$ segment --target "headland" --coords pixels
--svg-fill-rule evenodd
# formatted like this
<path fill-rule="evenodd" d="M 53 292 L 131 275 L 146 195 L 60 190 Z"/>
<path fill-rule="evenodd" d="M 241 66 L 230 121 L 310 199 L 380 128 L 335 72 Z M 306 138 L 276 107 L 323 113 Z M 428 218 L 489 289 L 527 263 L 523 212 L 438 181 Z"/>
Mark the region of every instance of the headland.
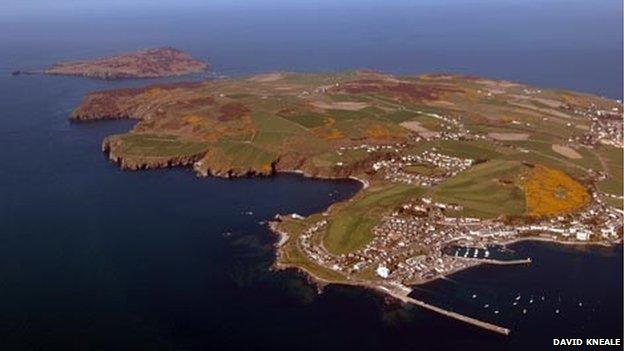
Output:
<path fill-rule="evenodd" d="M 542 89 L 513 82 L 450 74 L 396 76 L 367 70 L 334 74 L 272 73 L 251 77 L 94 92 L 86 96 L 70 117 L 75 121 L 133 117 L 139 121 L 130 132 L 106 137 L 102 147 L 112 161 L 129 170 L 179 166 L 191 167 L 201 176 L 237 177 L 246 176 L 268 176 L 278 172 L 296 172 L 319 178 L 356 178 L 366 186 L 353 198 L 305 218 L 297 215 L 279 215 L 269 226 L 280 235 L 276 251 L 276 268 L 298 268 L 320 285 L 332 283 L 365 286 L 428 309 L 428 304 L 408 297 L 412 285 L 422 284 L 480 264 L 528 264 L 530 257 L 514 262 L 501 262 L 489 258 L 488 247 L 523 240 L 548 240 L 562 243 L 612 245 L 622 242 L 622 102 L 577 92 Z M 434 307 L 434 311 L 505 334 L 507 329 Z M 471 248 L 473 255 L 454 253 L 449 247 Z"/>
<path fill-rule="evenodd" d="M 209 66 L 205 63 L 193 58 L 187 53 L 171 47 L 161 47 L 157 48 L 144 49 L 114 56 L 90 60 L 59 62 L 46 69 L 27 71 L 15 71 L 12 75 L 27 74 L 38 74 L 59 75 L 80 76 L 101 79 L 153 78 L 184 75 L 205 71 Z"/>

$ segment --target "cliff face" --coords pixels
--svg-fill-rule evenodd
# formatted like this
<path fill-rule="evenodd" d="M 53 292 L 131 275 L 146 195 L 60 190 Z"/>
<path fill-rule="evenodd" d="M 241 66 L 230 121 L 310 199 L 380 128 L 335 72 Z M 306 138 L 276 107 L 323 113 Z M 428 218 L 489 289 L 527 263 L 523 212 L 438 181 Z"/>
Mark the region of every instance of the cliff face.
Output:
<path fill-rule="evenodd" d="M 102 143 L 102 151 L 107 154 L 110 161 L 115 163 L 125 170 L 133 170 L 151 169 L 175 167 L 186 167 L 191 166 L 203 157 L 204 152 L 199 152 L 195 154 L 181 155 L 157 156 L 133 155 L 124 152 L 122 142 L 115 135 L 104 139 Z"/>
<path fill-rule="evenodd" d="M 265 169 L 246 168 L 236 167 L 234 168 L 226 166 L 220 165 L 211 165 L 208 167 L 200 168 L 194 167 L 198 175 L 204 177 L 209 176 L 213 176 L 223 178 L 253 177 L 256 176 L 270 176 L 276 173 L 275 168 Z"/>
<path fill-rule="evenodd" d="M 328 178 L 332 179 L 337 178 L 348 178 L 354 176 L 364 176 L 369 169 L 373 159 L 368 159 L 345 166 L 320 167 L 314 164 L 312 159 L 302 155 L 287 154 L 280 158 L 275 164 L 275 172 L 299 172 L 309 177 L 322 178 Z"/>
<path fill-rule="evenodd" d="M 141 117 L 136 115 L 136 107 L 131 103 L 130 99 L 135 93 L 129 90 L 119 90 L 114 93 L 92 93 L 86 96 L 80 106 L 75 109 L 71 115 L 71 119 L 77 121 L 104 119 L 139 118 Z"/>
<path fill-rule="evenodd" d="M 373 158 L 347 166 L 337 167 L 317 167 L 305 156 L 294 154 L 287 154 L 271 162 L 267 165 L 257 165 L 251 164 L 246 167 L 241 167 L 230 162 L 217 160 L 205 157 L 210 151 L 205 150 L 183 155 L 149 155 L 134 154 L 128 151 L 127 143 L 117 134 L 104 139 L 102 143 L 102 151 L 107 154 L 110 161 L 118 165 L 123 169 L 131 171 L 175 167 L 192 167 L 197 174 L 202 177 L 211 176 L 226 178 L 271 176 L 279 172 L 299 172 L 309 177 L 326 178 L 348 178 L 352 176 L 365 176 L 371 165 L 377 157 Z"/>

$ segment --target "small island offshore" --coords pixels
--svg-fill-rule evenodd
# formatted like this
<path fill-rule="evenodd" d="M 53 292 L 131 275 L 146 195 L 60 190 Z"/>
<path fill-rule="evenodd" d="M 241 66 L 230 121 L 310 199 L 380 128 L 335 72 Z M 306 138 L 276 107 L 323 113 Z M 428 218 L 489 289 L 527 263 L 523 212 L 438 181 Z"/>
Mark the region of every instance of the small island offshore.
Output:
<path fill-rule="evenodd" d="M 622 241 L 622 149 L 622 102 L 587 94 L 537 88 L 514 82 L 448 74 L 398 76 L 369 71 L 329 74 L 273 73 L 245 78 L 174 84 L 95 92 L 87 95 L 70 117 L 75 121 L 133 117 L 139 121 L 129 133 L 107 136 L 102 145 L 110 160 L 129 170 L 179 166 L 192 167 L 200 176 L 236 177 L 291 172 L 322 178 L 352 178 L 360 180 L 364 187 L 353 199 L 335 204 L 324 212 L 305 217 L 296 214 L 280 215 L 269 226 L 278 236 L 275 268 L 298 268 L 321 286 L 332 283 L 362 286 L 505 335 L 508 329 L 442 309 L 410 297 L 411 287 L 481 264 L 528 264 L 531 259 L 503 260 L 490 257 L 490 248 L 522 240 L 543 240 L 566 244 L 615 245 Z"/>
<path fill-rule="evenodd" d="M 19 71 L 13 72 L 14 75 L 25 74 L 39 74 L 80 76 L 101 79 L 151 78 L 174 76 L 178 76 L 201 72 L 209 68 L 206 63 L 193 59 L 189 54 L 170 47 L 162 47 L 150 49 L 144 49 L 115 56 L 91 60 L 60 62 L 55 64 L 51 67 L 40 71 Z"/>

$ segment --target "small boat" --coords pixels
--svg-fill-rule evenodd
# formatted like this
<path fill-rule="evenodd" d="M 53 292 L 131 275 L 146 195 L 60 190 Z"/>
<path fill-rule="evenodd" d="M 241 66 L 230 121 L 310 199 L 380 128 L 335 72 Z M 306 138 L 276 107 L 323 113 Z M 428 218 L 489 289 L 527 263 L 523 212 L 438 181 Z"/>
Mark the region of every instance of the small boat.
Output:
<path fill-rule="evenodd" d="M 523 309 L 523 314 L 526 314 L 527 312 L 527 310 L 525 309 Z"/>
<path fill-rule="evenodd" d="M 579 307 L 582 307 L 582 302 L 580 302 L 578 303 Z"/>
<path fill-rule="evenodd" d="M 558 309 L 556 309 L 555 312 L 557 314 L 559 314 L 560 310 Z"/>
<path fill-rule="evenodd" d="M 545 297 L 543 295 L 541 298 L 542 301 L 545 301 Z"/>
<path fill-rule="evenodd" d="M 500 311 L 496 310 L 495 309 L 494 314 L 498 314 L 499 312 Z"/>
<path fill-rule="evenodd" d="M 475 294 L 473 294 L 472 297 L 474 299 L 478 296 Z"/>
<path fill-rule="evenodd" d="M 489 304 L 485 304 L 484 307 L 485 308 L 489 308 Z"/>
<path fill-rule="evenodd" d="M 532 304 L 534 300 L 533 299 L 532 297 L 529 302 L 531 304 Z"/>
<path fill-rule="evenodd" d="M 513 305 L 516 306 L 517 304 L 516 300 L 514 303 L 513 301 Z"/>
<path fill-rule="evenodd" d="M 487 249 L 485 252 L 485 257 L 488 258 L 490 254 L 490 253 Z"/>
<path fill-rule="evenodd" d="M 521 296 L 519 295 L 514 299 L 517 301 L 521 299 Z"/>

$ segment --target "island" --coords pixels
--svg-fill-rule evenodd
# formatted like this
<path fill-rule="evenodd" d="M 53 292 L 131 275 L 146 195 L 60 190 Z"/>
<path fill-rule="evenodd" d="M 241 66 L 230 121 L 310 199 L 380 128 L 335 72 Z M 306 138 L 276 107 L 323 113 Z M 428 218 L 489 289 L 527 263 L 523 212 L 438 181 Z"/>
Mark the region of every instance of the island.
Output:
<path fill-rule="evenodd" d="M 171 47 L 160 47 L 140 50 L 115 56 L 91 60 L 60 62 L 55 64 L 51 67 L 41 71 L 19 71 L 13 72 L 14 75 L 25 74 L 37 74 L 81 76 L 90 78 L 105 79 L 150 78 L 178 76 L 205 71 L 209 67 L 206 63 L 192 58 L 189 54 Z"/>
<path fill-rule="evenodd" d="M 325 211 L 305 217 L 298 214 L 280 214 L 268 225 L 279 237 L 276 244 L 276 269 L 298 268 L 321 287 L 327 284 L 346 284 L 367 287 L 399 299 L 496 332 L 508 334 L 509 329 L 443 309 L 410 297 L 411 286 L 422 284 L 480 264 L 530 264 L 530 257 L 504 261 L 490 256 L 490 247 L 525 240 L 542 240 L 573 245 L 612 245 L 621 243 L 623 214 L 622 102 L 584 93 L 538 88 L 514 82 L 451 74 L 432 74 L 417 76 L 397 76 L 374 71 L 361 71 L 327 74 L 275 72 L 244 78 L 212 80 L 89 93 L 71 115 L 74 122 L 127 117 L 139 120 L 130 132 L 106 137 L 101 146 L 111 161 L 128 170 L 179 166 L 192 167 L 198 175 L 223 177 L 268 176 L 278 172 L 296 172 L 310 177 L 359 179 L 363 189 L 350 200 L 334 204 Z"/>

